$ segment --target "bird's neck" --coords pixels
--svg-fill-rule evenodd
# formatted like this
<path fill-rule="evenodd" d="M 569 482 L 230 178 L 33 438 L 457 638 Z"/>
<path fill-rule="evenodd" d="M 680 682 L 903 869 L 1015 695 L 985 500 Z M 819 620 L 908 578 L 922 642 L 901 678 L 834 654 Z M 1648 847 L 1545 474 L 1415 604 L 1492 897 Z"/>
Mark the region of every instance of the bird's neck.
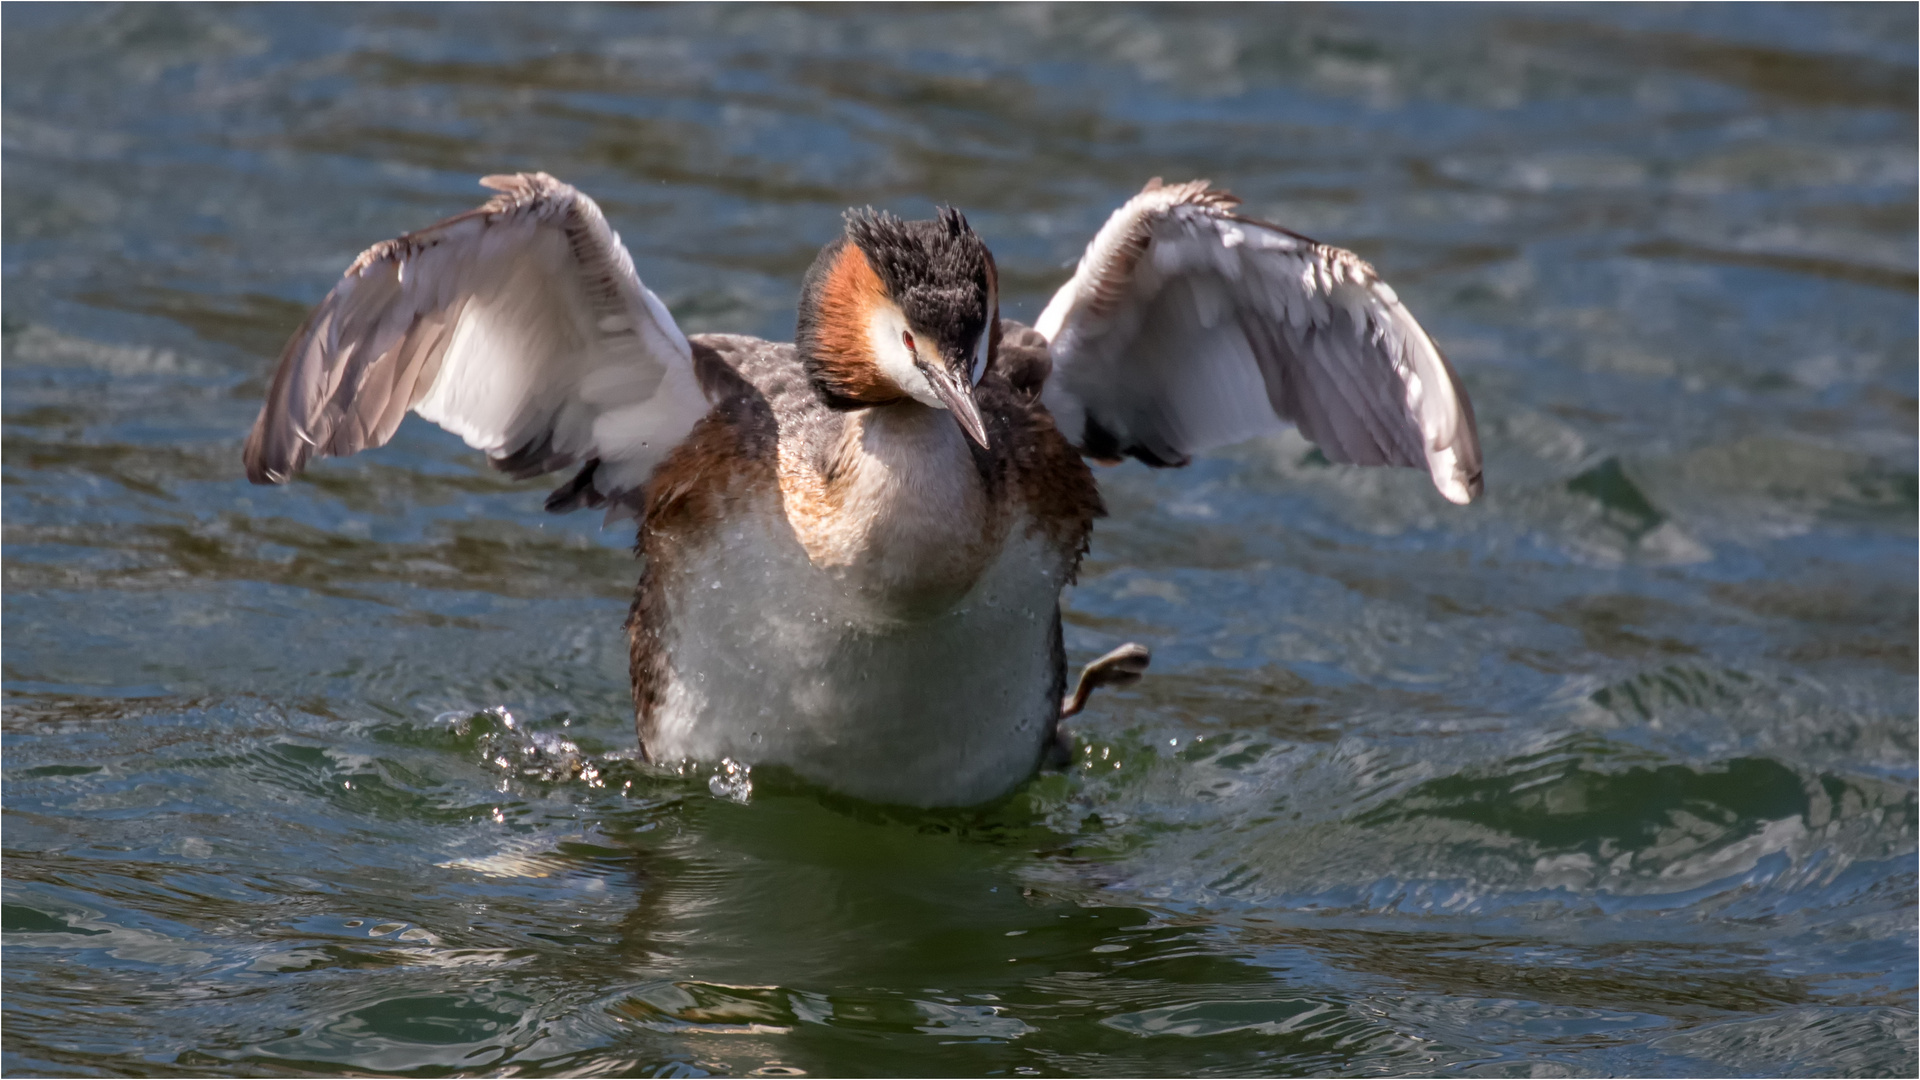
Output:
<path fill-rule="evenodd" d="M 1006 513 L 975 460 L 970 444 L 951 415 L 909 400 L 849 412 L 839 439 L 822 454 L 810 454 L 782 439 L 780 477 L 784 508 L 795 535 L 815 566 L 847 577 L 853 586 L 892 607 L 921 612 L 944 607 L 963 596 L 991 560 L 1006 535 Z"/>

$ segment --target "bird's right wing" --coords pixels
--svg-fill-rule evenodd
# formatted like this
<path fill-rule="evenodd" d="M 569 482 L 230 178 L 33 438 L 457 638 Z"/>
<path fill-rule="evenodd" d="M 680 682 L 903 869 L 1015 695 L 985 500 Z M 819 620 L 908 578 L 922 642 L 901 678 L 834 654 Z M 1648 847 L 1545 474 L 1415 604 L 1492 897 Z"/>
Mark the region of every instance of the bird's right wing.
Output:
<path fill-rule="evenodd" d="M 1232 211 L 1239 200 L 1200 181 L 1167 186 L 1155 181 L 1115 212 L 1087 249 L 1072 279 L 1057 292 L 1034 328 L 1048 340 L 1052 367 L 1042 398 L 1068 438 L 1096 459 L 1132 455 L 1152 465 L 1184 465 L 1191 454 L 1294 424 L 1334 462 L 1423 467 L 1446 499 L 1464 504 L 1482 492 L 1480 452 L 1471 404 L 1453 369 L 1387 284 L 1359 257 Z"/>
<path fill-rule="evenodd" d="M 482 183 L 500 193 L 475 210 L 374 246 L 360 256 L 287 345 L 243 454 L 248 475 L 254 483 L 285 483 L 315 454 L 339 457 L 388 442 L 408 409 L 456 434 L 506 472 L 524 478 L 583 462 L 581 473 L 548 501 L 552 510 L 614 502 L 615 510 L 632 509 L 652 470 L 708 410 L 686 339 L 658 298 L 641 283 L 625 249 L 590 198 L 543 173 L 486 177 Z"/>

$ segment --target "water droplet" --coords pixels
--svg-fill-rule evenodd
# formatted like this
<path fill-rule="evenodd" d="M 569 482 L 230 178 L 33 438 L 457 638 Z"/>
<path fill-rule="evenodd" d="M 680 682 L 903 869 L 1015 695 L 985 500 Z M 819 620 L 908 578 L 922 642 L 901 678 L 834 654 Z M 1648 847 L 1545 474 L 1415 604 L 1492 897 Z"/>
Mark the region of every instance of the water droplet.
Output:
<path fill-rule="evenodd" d="M 750 767 L 736 762 L 729 758 L 723 758 L 718 771 L 709 778 L 709 790 L 714 796 L 743 804 L 750 800 L 752 790 Z"/>

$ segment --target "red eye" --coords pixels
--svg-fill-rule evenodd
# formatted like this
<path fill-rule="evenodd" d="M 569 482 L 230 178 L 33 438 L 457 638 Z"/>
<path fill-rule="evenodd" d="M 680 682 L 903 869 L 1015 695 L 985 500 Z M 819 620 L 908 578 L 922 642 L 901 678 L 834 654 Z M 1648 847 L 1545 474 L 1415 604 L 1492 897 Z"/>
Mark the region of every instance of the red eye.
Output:
<path fill-rule="evenodd" d="M 903 331 L 902 338 L 904 345 L 912 352 L 916 351 L 914 338 L 910 332 Z"/>

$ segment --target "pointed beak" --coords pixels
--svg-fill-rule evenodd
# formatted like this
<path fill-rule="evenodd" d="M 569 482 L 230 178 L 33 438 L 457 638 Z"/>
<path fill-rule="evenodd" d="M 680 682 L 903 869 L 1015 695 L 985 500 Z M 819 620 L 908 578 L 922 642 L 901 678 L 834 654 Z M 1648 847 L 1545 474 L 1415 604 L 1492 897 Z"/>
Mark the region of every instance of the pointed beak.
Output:
<path fill-rule="evenodd" d="M 940 400 L 953 415 L 964 432 L 983 449 L 990 445 L 970 388 L 952 366 L 921 363 L 919 367 Z"/>

